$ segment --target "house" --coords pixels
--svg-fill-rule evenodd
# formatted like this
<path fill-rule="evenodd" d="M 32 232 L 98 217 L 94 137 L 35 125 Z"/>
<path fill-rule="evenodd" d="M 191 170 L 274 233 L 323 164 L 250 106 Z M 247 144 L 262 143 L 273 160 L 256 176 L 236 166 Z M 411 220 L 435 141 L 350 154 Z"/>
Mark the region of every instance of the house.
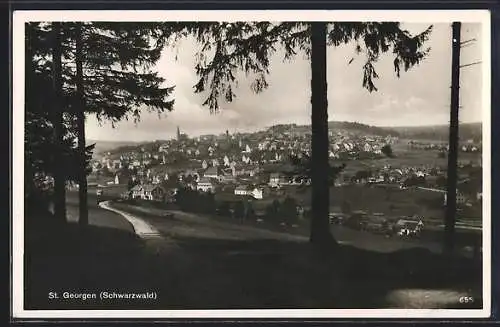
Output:
<path fill-rule="evenodd" d="M 457 191 L 456 196 L 456 203 L 461 205 L 467 203 L 467 197 L 463 194 Z M 445 206 L 447 203 L 447 193 L 444 193 L 444 200 L 443 202 Z"/>
<path fill-rule="evenodd" d="M 262 188 L 254 187 L 247 185 L 241 185 L 237 187 L 236 187 L 234 191 L 235 196 L 236 195 L 245 196 L 251 196 L 256 199 L 263 199 L 263 190 Z"/>
<path fill-rule="evenodd" d="M 136 185 L 130 190 L 132 200 L 133 199 L 142 199 L 143 197 L 143 190 L 142 185 L 138 185 L 140 184 Z"/>
<path fill-rule="evenodd" d="M 163 201 L 165 197 L 165 191 L 161 186 L 152 184 L 147 184 L 143 186 L 143 190 L 144 194 L 143 195 L 143 199 L 147 200 L 156 201 Z"/>
<path fill-rule="evenodd" d="M 236 187 L 234 191 L 235 196 L 236 195 L 240 195 L 244 196 L 247 195 L 251 188 L 248 187 L 250 186 L 245 185 L 241 185 L 237 187 Z"/>
<path fill-rule="evenodd" d="M 214 182 L 213 184 L 210 179 L 206 177 L 204 177 L 200 179 L 200 180 L 197 184 L 196 188 L 198 191 L 209 192 L 213 192 L 215 188 Z"/>
<path fill-rule="evenodd" d="M 256 199 L 263 199 L 263 189 L 261 188 L 255 188 L 250 192 L 249 196 L 250 195 Z"/>
<path fill-rule="evenodd" d="M 278 173 L 271 173 L 270 176 L 269 182 L 269 186 L 274 187 L 278 187 L 285 182 L 284 178 L 285 177 Z"/>
<path fill-rule="evenodd" d="M 154 201 L 164 201 L 165 191 L 161 186 L 157 185 L 149 184 L 139 185 L 134 186 L 131 190 L 131 195 L 132 199 L 140 199 Z"/>
<path fill-rule="evenodd" d="M 204 173 L 203 177 L 210 179 L 211 178 L 219 180 L 222 178 L 223 174 L 221 171 L 222 170 L 218 167 L 214 166 L 215 167 L 209 167 Z"/>

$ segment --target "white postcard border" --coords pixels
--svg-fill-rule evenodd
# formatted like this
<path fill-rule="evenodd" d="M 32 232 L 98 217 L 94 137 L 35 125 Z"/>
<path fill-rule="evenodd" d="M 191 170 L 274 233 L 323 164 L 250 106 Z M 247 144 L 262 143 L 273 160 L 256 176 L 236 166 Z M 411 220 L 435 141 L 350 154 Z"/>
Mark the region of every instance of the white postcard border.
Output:
<path fill-rule="evenodd" d="M 491 315 L 491 179 L 490 175 L 491 163 L 491 118 L 491 88 L 490 13 L 486 10 L 372 10 L 368 11 L 342 10 L 314 10 L 296 11 L 292 10 L 226 11 L 169 11 L 165 10 L 145 11 L 17 11 L 13 12 L 12 31 L 13 63 L 12 76 L 13 80 L 12 179 L 12 265 L 12 314 L 14 318 L 119 318 L 241 318 L 366 318 L 485 318 Z M 24 23 L 32 21 L 192 21 L 194 17 L 198 21 L 401 21 L 407 23 L 430 23 L 459 21 L 464 22 L 476 22 L 482 24 L 483 114 L 483 309 L 472 310 L 424 309 L 382 309 L 360 310 L 356 309 L 270 310 L 32 310 L 24 310 L 23 292 L 24 218 L 24 76 Z"/>

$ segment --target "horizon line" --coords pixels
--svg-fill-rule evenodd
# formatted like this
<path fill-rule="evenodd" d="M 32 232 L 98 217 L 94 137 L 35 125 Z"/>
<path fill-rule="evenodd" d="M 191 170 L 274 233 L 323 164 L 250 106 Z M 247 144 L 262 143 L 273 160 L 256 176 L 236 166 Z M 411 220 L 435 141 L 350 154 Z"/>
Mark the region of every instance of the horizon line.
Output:
<path fill-rule="evenodd" d="M 372 125 L 355 121 L 332 120 L 327 122 L 330 123 L 334 122 L 341 123 L 356 123 L 370 127 L 380 128 L 384 129 L 399 128 L 417 128 L 444 127 L 449 125 L 447 124 L 438 124 L 416 125 Z M 164 141 L 169 139 L 167 138 L 152 139 L 136 140 L 116 140 L 104 139 L 88 138 L 86 141 L 121 143 L 127 142 L 128 143 L 139 143 L 159 141 Z M 278 123 L 273 125 L 265 126 L 258 128 L 253 132 L 240 132 L 233 130 L 232 134 L 237 133 L 253 133 L 266 130 L 272 127 L 282 125 L 310 126 L 310 124 L 284 123 Z M 225 134 L 226 132 L 222 131 L 218 133 L 204 133 L 187 137 L 214 136 Z M 470 122 L 464 122 L 460 123 L 461 125 L 468 124 L 483 124 L 483 121 L 472 121 Z M 169 137 L 171 138 L 175 138 L 175 134 Z"/>

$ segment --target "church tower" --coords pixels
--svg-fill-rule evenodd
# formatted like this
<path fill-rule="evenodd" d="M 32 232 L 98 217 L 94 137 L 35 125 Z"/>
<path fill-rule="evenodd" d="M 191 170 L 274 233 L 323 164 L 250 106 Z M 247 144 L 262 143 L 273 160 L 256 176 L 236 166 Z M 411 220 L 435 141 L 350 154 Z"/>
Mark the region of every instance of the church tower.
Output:
<path fill-rule="evenodd" d="M 180 130 L 178 125 L 177 128 L 177 140 L 179 141 L 181 139 L 181 135 Z"/>

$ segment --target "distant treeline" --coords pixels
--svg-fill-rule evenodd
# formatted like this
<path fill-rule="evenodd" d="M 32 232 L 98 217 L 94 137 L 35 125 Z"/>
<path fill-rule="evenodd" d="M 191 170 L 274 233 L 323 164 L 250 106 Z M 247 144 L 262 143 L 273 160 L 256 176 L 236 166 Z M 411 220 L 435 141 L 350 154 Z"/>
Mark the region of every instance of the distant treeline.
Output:
<path fill-rule="evenodd" d="M 337 131 L 347 131 L 351 132 L 364 133 L 368 135 L 391 136 L 399 136 L 398 132 L 387 128 L 383 128 L 360 123 L 356 122 L 348 122 L 344 121 L 340 122 L 334 121 L 330 121 L 328 124 L 329 129 L 334 132 Z M 311 129 L 310 125 L 282 124 L 271 126 L 268 130 L 277 133 L 291 132 L 293 133 L 302 134 L 311 133 Z"/>
<path fill-rule="evenodd" d="M 449 127 L 446 125 L 437 125 L 435 126 L 402 127 L 391 127 L 391 129 L 399 133 L 400 138 L 420 139 L 431 140 L 448 141 L 449 133 Z M 466 141 L 472 138 L 475 142 L 479 142 L 482 138 L 482 123 L 464 123 L 459 125 L 459 129 L 460 141 Z"/>
<path fill-rule="evenodd" d="M 364 124 L 356 122 L 328 122 L 329 129 L 336 130 L 350 130 L 354 131 L 363 132 L 370 135 L 389 136 L 399 136 L 398 132 L 394 130 Z"/>

